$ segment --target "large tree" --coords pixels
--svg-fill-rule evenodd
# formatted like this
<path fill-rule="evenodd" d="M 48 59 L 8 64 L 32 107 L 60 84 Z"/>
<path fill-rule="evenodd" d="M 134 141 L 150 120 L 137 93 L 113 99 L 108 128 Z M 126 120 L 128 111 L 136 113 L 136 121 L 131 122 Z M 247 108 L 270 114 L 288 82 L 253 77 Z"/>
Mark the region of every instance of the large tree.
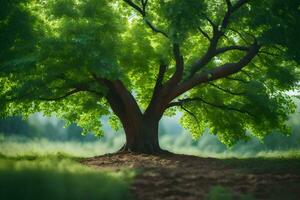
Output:
<path fill-rule="evenodd" d="M 295 0 L 191 0 L 187 1 L 177 0 L 50 0 L 2 1 L 0 28 L 1 34 L 0 79 L 1 117 L 21 114 L 25 116 L 35 112 L 42 112 L 47 115 L 55 114 L 71 123 L 75 122 L 87 132 L 91 131 L 102 136 L 100 117 L 109 114 L 111 125 L 115 128 L 123 127 L 126 135 L 126 143 L 122 150 L 147 153 L 156 153 L 161 152 L 158 139 L 158 124 L 163 115 L 174 115 L 178 110 L 183 113 L 181 120 L 182 125 L 188 129 L 194 137 L 199 137 L 207 127 L 226 144 L 231 145 L 237 141 L 248 139 L 249 133 L 261 138 L 275 129 L 284 133 L 290 132 L 285 124 L 289 114 L 294 111 L 295 106 L 286 92 L 297 88 L 299 79 L 300 41 L 297 37 L 300 33 L 300 2 Z"/>

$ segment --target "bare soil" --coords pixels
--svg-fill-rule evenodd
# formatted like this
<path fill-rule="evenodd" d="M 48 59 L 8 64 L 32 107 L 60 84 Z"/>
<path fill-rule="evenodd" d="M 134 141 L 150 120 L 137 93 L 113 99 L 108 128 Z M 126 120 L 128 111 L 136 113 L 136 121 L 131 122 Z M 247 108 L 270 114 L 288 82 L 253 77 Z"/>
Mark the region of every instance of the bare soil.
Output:
<path fill-rule="evenodd" d="M 108 168 L 117 170 L 121 170 L 125 168 L 132 168 L 137 170 L 138 174 L 131 185 L 131 190 L 136 200 L 191 200 L 212 199 L 210 196 L 211 189 L 216 186 L 221 186 L 228 189 L 232 194 L 234 199 L 246 199 L 246 196 L 251 196 L 251 199 L 300 199 L 300 173 L 290 170 L 276 171 L 272 170 L 272 165 L 265 167 L 265 171 L 255 172 L 248 170 L 244 170 L 231 164 L 222 159 L 206 158 L 184 155 L 173 154 L 157 155 L 150 155 L 127 153 L 118 153 L 100 156 L 83 160 L 82 163 L 91 166 L 99 168 Z"/>

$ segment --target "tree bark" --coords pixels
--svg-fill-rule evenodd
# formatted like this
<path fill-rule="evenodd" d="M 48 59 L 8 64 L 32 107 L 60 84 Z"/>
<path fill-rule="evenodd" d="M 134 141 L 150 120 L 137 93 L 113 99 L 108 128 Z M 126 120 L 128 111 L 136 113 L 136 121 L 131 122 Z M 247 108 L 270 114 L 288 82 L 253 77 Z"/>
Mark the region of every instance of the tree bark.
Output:
<path fill-rule="evenodd" d="M 126 121 L 123 125 L 126 136 L 126 142 L 124 145 L 120 150 L 121 151 L 125 151 L 138 153 L 151 154 L 158 154 L 164 152 L 160 147 L 158 137 L 158 131 L 159 119 L 157 119 L 143 115 L 143 116 L 139 122 L 134 123 L 138 126 L 134 126 L 133 127 L 130 121 Z M 137 128 L 132 128 L 134 127 L 139 127 Z"/>
<path fill-rule="evenodd" d="M 148 112 L 142 113 L 135 99 L 132 95 L 120 81 L 111 81 L 102 79 L 94 76 L 99 83 L 104 85 L 108 88 L 108 92 L 106 98 L 111 107 L 113 112 L 117 115 L 121 122 L 123 126 L 125 132 L 126 138 L 126 142 L 120 151 L 136 152 L 137 153 L 154 154 L 166 152 L 160 149 L 158 138 L 158 127 L 159 121 L 162 115 L 161 109 L 156 109 L 161 104 L 155 101 L 155 105 L 151 106 L 151 109 L 148 109 Z"/>

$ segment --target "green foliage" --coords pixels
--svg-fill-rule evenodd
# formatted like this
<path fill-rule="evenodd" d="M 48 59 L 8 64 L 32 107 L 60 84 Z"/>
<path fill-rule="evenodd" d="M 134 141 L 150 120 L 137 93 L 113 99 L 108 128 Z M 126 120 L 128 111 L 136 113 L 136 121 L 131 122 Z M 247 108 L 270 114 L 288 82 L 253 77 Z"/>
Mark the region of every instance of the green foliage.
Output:
<path fill-rule="evenodd" d="M 33 17 L 29 13 L 29 12 L 24 6 L 25 3 L 29 1 L 25 0 L 13 0 L 9 1 L 1 0 L 0 17 L 0 56 L 1 70 L 9 70 L 8 67 L 19 64 L 21 65 L 32 64 L 33 59 L 32 55 L 34 40 L 35 40 L 32 25 L 33 21 Z"/>
<path fill-rule="evenodd" d="M 250 23 L 251 27 L 260 28 L 264 27 L 265 30 L 262 35 L 261 40 L 271 45 L 275 43 L 287 48 L 285 55 L 290 58 L 295 60 L 300 61 L 299 41 L 297 37 L 300 33 L 300 24 L 299 20 L 300 14 L 300 2 L 293 0 L 280 1 L 272 0 L 266 0 L 262 1 L 257 0 L 250 2 L 251 8 L 249 13 L 253 18 Z M 268 13 L 268 15 L 265 14 Z"/>
<path fill-rule="evenodd" d="M 187 34 L 191 31 L 195 31 L 195 27 L 201 26 L 204 20 L 202 15 L 201 14 L 206 8 L 204 2 L 195 0 L 185 1 L 175 0 L 173 1 L 162 1 L 160 4 L 162 15 L 166 20 L 168 24 L 169 31 L 174 40 L 178 40 L 178 42 L 182 41 L 186 38 Z"/>
<path fill-rule="evenodd" d="M 250 81 L 246 84 L 234 83 L 231 81 L 224 80 L 216 82 L 219 86 L 231 90 L 232 92 L 237 91 L 237 93 L 228 94 L 213 86 L 194 89 L 191 93 L 191 96 L 202 97 L 204 101 L 200 101 L 196 103 L 191 103 L 185 107 L 196 115 L 192 117 L 189 113 L 185 113 L 182 119 L 184 126 L 190 130 L 193 134 L 195 136 L 202 134 L 206 127 L 210 127 L 211 132 L 218 135 L 219 139 L 224 143 L 231 146 L 240 140 L 247 140 L 250 136 L 246 134 L 247 130 L 251 130 L 251 134 L 253 134 L 259 138 L 262 138 L 276 128 L 283 133 L 290 133 L 285 123 L 287 119 L 287 113 L 293 112 L 295 108 L 293 102 L 286 94 L 276 91 L 274 95 L 268 94 L 265 87 L 261 82 L 255 81 Z M 237 94 L 238 93 L 243 93 L 243 95 Z M 239 89 L 234 90 L 235 87 Z"/>
<path fill-rule="evenodd" d="M 226 2 L 221 0 L 189 1 L 148 1 L 147 14 L 144 18 L 125 3 L 102 0 L 36 0 L 1 1 L 0 31 L 0 116 L 23 115 L 28 116 L 32 113 L 41 111 L 48 116 L 54 114 L 70 122 L 75 122 L 84 129 L 84 133 L 91 131 L 102 136 L 100 116 L 113 114 L 104 97 L 107 93 L 106 89 L 95 82 L 92 74 L 111 80 L 121 79 L 134 95 L 144 111 L 151 98 L 160 62 L 168 64 L 164 82 L 175 72 L 175 63 L 172 57 L 172 43 L 179 43 L 186 64 L 184 74 L 186 79 L 193 63 L 205 53 L 209 44 L 208 39 L 201 34 L 200 28 L 211 37 L 213 31 L 208 18 L 219 28 L 227 11 Z M 230 77 L 197 87 L 183 95 L 188 98 L 201 97 L 204 101 L 189 103 L 182 111 L 193 111 L 194 115 L 184 114 L 181 123 L 190 130 L 195 138 L 201 136 L 207 127 L 225 143 L 230 146 L 238 141 L 248 139 L 247 130 L 260 139 L 275 129 L 284 133 L 290 132 L 285 123 L 288 115 L 294 111 L 294 104 L 285 91 L 297 89 L 299 80 L 300 46 L 298 38 L 299 32 L 299 2 L 294 0 L 281 1 L 271 0 L 252 0 L 234 14 L 223 31 L 226 37 L 222 37 L 217 46 L 221 47 L 233 45 L 248 46 L 255 36 L 263 46 L 258 56 L 242 71 Z M 220 54 L 199 71 L 204 72 L 225 63 L 237 62 L 245 53 L 236 50 Z M 169 40 L 160 34 L 155 34 L 146 24 L 149 23 L 169 36 Z M 111 120 L 114 128 L 120 127 L 114 116 Z M 176 112 L 172 110 L 166 113 L 171 115 Z M 230 1 L 234 5 L 238 1 Z M 140 0 L 134 2 L 140 5 Z M 75 92 L 72 96 L 66 95 Z"/>
<path fill-rule="evenodd" d="M 222 158 L 235 157 L 267 157 L 298 158 L 299 156 L 300 140 L 299 107 L 297 112 L 289 117 L 287 124 L 292 129 L 291 134 L 287 135 L 279 132 L 273 132 L 267 135 L 263 138 L 257 138 L 249 131 L 246 132 L 247 141 L 240 141 L 228 148 L 219 141 L 219 136 L 213 135 L 207 130 L 201 134 L 201 138 L 196 140 L 192 138 L 188 132 L 177 126 L 177 120 L 175 119 L 166 123 L 165 118 L 162 123 L 160 142 L 162 147 L 170 151 L 182 154 L 189 154 Z M 196 121 L 191 115 L 187 115 L 192 121 L 186 124 L 186 129 L 190 130 L 190 126 L 197 126 Z M 199 132 L 196 132 L 195 135 L 198 136 Z"/>
<path fill-rule="evenodd" d="M 111 33 L 117 33 L 122 26 L 114 22 L 113 14 L 111 16 L 112 8 L 104 1 L 100 2 L 94 1 L 82 2 L 78 4 L 74 1 L 39 1 L 27 3 L 26 7 L 30 9 L 31 14 L 35 21 L 32 25 L 36 31 L 35 54 L 35 63 L 24 67 L 22 62 L 15 62 L 6 69 L 8 64 L 4 62 L 1 68 L 1 82 L 5 83 L 2 87 L 1 94 L 4 99 L 1 103 L 4 103 L 6 98 L 17 100 L 13 103 L 2 105 L 4 115 L 16 115 L 20 114 L 27 116 L 33 112 L 42 111 L 47 115 L 54 113 L 70 122 L 74 122 L 83 127 L 85 133 L 89 131 L 93 131 L 98 135 L 102 135 L 101 125 L 98 119 L 102 115 L 108 114 L 108 109 L 100 98 L 95 101 L 95 97 L 87 94 L 79 93 L 71 98 L 65 99 L 58 102 L 51 101 L 45 102 L 38 99 L 56 98 L 62 96 L 75 87 L 87 87 L 93 90 L 98 90 L 99 94 L 105 94 L 103 88 L 95 88 L 89 85 L 89 79 L 92 73 L 107 77 L 115 77 L 118 73 L 118 69 L 114 63 L 118 61 L 113 58 L 116 39 Z"/>
<path fill-rule="evenodd" d="M 110 117 L 108 122 L 112 129 L 116 131 L 122 128 L 122 125 L 119 120 L 117 116 L 113 114 L 110 116 Z"/>

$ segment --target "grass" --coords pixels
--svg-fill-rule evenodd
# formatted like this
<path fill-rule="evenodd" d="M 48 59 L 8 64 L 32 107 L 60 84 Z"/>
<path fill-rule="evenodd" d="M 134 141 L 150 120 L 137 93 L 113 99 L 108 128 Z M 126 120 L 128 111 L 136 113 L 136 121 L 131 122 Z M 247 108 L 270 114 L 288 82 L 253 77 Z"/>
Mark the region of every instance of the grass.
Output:
<path fill-rule="evenodd" d="M 291 173 L 295 174 L 300 175 L 300 158 L 298 157 L 277 157 L 279 158 L 273 157 L 257 157 L 255 158 L 229 158 L 223 159 L 225 164 L 231 168 L 236 168 L 242 170 L 240 171 L 255 173 L 263 173 L 284 174 Z"/>
<path fill-rule="evenodd" d="M 0 136 L 0 200 L 36 200 L 40 199 L 47 200 L 95 200 L 112 200 L 131 199 L 129 192 L 129 185 L 134 176 L 135 172 L 131 170 L 115 171 L 94 169 L 83 165 L 78 162 L 81 158 L 94 156 L 114 151 L 115 146 L 110 148 L 102 142 L 83 143 L 77 142 L 50 142 L 44 139 L 26 140 L 23 138 L 11 137 L 5 138 Z"/>
<path fill-rule="evenodd" d="M 77 157 L 81 158 L 86 157 L 90 157 L 107 153 L 111 153 L 117 151 L 123 144 L 124 140 L 118 135 L 106 141 L 100 140 L 91 142 L 69 141 L 51 141 L 41 138 L 29 139 L 24 137 L 10 136 L 11 137 L 0 135 L 0 157 L 7 156 L 11 157 L 26 156 L 47 156 L 72 157 Z M 241 151 L 233 151 L 229 149 L 224 151 L 216 151 L 217 147 L 215 146 L 211 147 L 207 145 L 207 151 L 197 145 L 176 143 L 174 139 L 170 140 L 170 137 L 162 137 L 160 141 L 162 147 L 172 152 L 180 154 L 195 155 L 202 157 L 229 158 L 237 157 L 238 158 L 256 158 L 260 157 L 275 158 L 300 158 L 300 149 L 275 151 L 264 151 L 250 152 L 245 150 Z M 183 138 L 184 141 L 189 139 Z"/>
<path fill-rule="evenodd" d="M 41 157 L 47 156 L 62 157 L 80 157 L 78 158 L 89 157 L 114 152 L 121 147 L 122 141 L 117 137 L 109 142 L 99 141 L 90 142 L 70 141 L 50 141 L 46 139 L 40 138 L 30 139 L 23 137 L 9 136 L 11 137 L 0 135 L 0 157 L 22 157 L 26 156 Z"/>
<path fill-rule="evenodd" d="M 300 149 L 279 150 L 276 151 L 272 150 L 268 150 L 253 152 L 249 152 L 243 151 L 241 152 L 237 151 L 233 151 L 229 149 L 221 152 L 213 152 L 200 150 L 195 146 L 186 146 L 182 147 L 178 146 L 172 147 L 174 146 L 169 145 L 167 149 L 173 152 L 180 154 L 195 155 L 201 157 L 210 157 L 223 159 L 228 158 L 239 158 L 243 159 L 252 158 L 261 158 L 259 157 L 268 158 L 279 158 L 300 159 Z"/>
<path fill-rule="evenodd" d="M 237 168 L 243 172 L 250 173 L 267 173 L 282 174 L 291 173 L 295 174 L 300 175 L 300 150 L 290 150 L 286 151 L 272 151 L 258 152 L 255 156 L 247 157 L 241 157 L 234 154 L 230 154 L 226 156 L 223 154 L 217 158 L 221 158 L 224 162 L 224 164 L 231 168 Z"/>
<path fill-rule="evenodd" d="M 43 199 L 87 200 L 99 199 L 107 200 L 130 199 L 129 189 L 129 185 L 136 172 L 127 170 L 117 172 L 108 170 L 104 171 L 90 168 L 82 165 L 77 161 L 83 158 L 113 152 L 118 149 L 122 142 L 117 139 L 110 141 L 107 143 L 99 141 L 82 143 L 73 141 L 69 142 L 52 142 L 45 139 L 27 139 L 16 137 L 4 137 L 0 135 L 0 199 L 7 200 L 21 199 L 28 200 Z M 186 148 L 185 146 L 181 148 L 169 149 L 173 152 L 191 154 L 206 157 L 213 157 L 220 158 L 224 164 L 232 168 L 238 169 L 246 173 L 287 173 L 300 174 L 300 150 L 276 151 L 269 151 L 259 152 L 254 155 L 241 154 L 229 151 L 220 153 L 210 154 L 199 150 L 195 147 Z M 207 199 L 211 200 L 226 199 L 235 199 L 229 188 L 224 188 L 221 186 L 216 186 L 211 189 Z M 253 199 L 248 196 L 242 199 Z"/>
<path fill-rule="evenodd" d="M 128 191 L 129 184 L 134 174 L 134 171 L 124 171 L 116 172 L 93 169 L 82 165 L 69 158 L 39 157 L 16 157 L 12 158 L 0 158 L 0 175 L 1 179 L 0 186 L 0 199 L 7 200 L 21 199 L 26 200 L 32 200 L 36 199 L 51 200 L 55 199 L 58 200 L 68 200 L 83 200 L 87 199 L 91 200 L 98 199 L 109 200 L 130 199 L 129 189 Z"/>

